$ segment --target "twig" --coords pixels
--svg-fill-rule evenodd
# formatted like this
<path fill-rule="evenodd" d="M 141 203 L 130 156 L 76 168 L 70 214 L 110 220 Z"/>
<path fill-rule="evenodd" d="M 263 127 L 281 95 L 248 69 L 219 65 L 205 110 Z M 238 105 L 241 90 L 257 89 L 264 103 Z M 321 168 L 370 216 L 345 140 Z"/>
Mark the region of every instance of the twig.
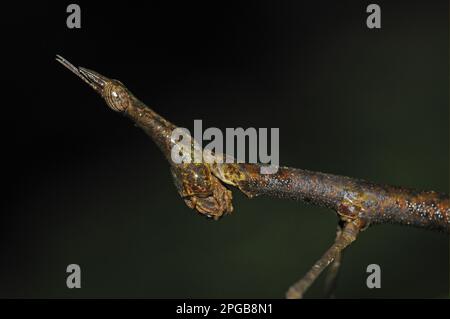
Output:
<path fill-rule="evenodd" d="M 343 249 L 356 239 L 357 234 L 371 225 L 389 223 L 412 226 L 450 233 L 450 216 L 449 195 L 432 191 L 420 191 L 394 186 L 380 185 L 357 179 L 341 176 L 292 168 L 280 167 L 276 174 L 261 174 L 261 165 L 254 164 L 223 163 L 224 154 L 210 154 L 209 160 L 198 164 L 176 164 L 171 159 L 171 150 L 177 142 L 171 139 L 172 132 L 176 127 L 141 102 L 119 81 L 110 79 L 95 72 L 81 67 L 77 68 L 58 55 L 57 60 L 87 83 L 102 96 L 111 109 L 128 117 L 147 133 L 160 148 L 170 164 L 175 183 L 181 196 L 189 207 L 197 210 L 200 214 L 217 219 L 232 212 L 232 193 L 225 185 L 233 185 L 250 197 L 264 195 L 272 197 L 296 199 L 332 209 L 337 213 L 343 228 L 342 233 L 338 233 L 336 240 L 323 256 L 303 278 L 289 290 L 287 297 L 292 298 L 301 298 L 306 290 L 327 266 L 333 263 L 330 278 L 331 288 L 334 284 Z M 203 152 L 194 145 L 189 152 Z"/>

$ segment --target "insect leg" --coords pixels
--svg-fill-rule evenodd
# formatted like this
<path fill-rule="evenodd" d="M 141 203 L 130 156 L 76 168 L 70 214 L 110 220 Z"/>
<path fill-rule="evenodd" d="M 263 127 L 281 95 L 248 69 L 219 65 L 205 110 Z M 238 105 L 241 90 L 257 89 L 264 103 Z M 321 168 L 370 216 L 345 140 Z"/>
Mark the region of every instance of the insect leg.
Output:
<path fill-rule="evenodd" d="M 327 267 L 337 259 L 339 259 L 343 250 L 355 240 L 360 229 L 359 223 L 353 221 L 345 224 L 341 233 L 336 239 L 334 243 L 325 253 L 313 266 L 307 273 L 305 276 L 292 286 L 291 286 L 286 295 L 287 299 L 301 299 L 306 291 L 318 277 L 326 267 Z"/>

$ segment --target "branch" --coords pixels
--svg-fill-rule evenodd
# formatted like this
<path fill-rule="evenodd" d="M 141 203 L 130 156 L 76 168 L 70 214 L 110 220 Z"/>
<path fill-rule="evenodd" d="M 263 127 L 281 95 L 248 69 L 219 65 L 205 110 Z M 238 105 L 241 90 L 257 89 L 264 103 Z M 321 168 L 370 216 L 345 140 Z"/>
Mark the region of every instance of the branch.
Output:
<path fill-rule="evenodd" d="M 84 81 L 100 95 L 111 109 L 128 117 L 151 137 L 161 150 L 169 162 L 172 174 L 179 193 L 189 207 L 196 210 L 201 214 L 216 220 L 233 211 L 232 200 L 232 193 L 225 185 L 235 186 L 251 198 L 262 195 L 272 197 L 293 199 L 332 209 L 336 212 L 343 227 L 337 234 L 335 242 L 303 278 L 289 289 L 287 298 L 301 298 L 308 288 L 328 265 L 332 264 L 329 281 L 331 290 L 334 285 L 343 250 L 356 239 L 359 232 L 372 225 L 390 223 L 417 227 L 450 233 L 450 208 L 448 195 L 431 191 L 418 191 L 401 187 L 380 185 L 357 179 L 341 176 L 286 167 L 282 167 L 274 174 L 260 174 L 262 165 L 250 164 L 224 163 L 227 155 L 221 154 L 206 153 L 194 142 L 185 149 L 179 151 L 185 155 L 199 155 L 205 160 L 201 163 L 189 164 L 177 164 L 171 160 L 171 150 L 179 144 L 172 137 L 172 133 L 176 127 L 137 99 L 121 82 L 106 77 L 88 69 L 74 66 L 58 55 L 57 60 Z"/>

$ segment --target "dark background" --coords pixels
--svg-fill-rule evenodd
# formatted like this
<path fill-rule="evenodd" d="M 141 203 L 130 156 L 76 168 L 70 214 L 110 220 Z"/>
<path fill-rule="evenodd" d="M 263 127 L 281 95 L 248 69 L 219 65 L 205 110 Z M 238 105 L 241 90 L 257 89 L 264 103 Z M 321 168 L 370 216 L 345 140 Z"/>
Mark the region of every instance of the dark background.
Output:
<path fill-rule="evenodd" d="M 365 26 L 367 1 L 287 2 L 163 2 L 124 1 L 99 3 L 81 2 L 82 29 L 66 28 L 66 6 L 71 2 L 23 4 L 2 7 L 2 124 L 4 198 L 0 215 L 0 297 L 103 297 L 282 298 L 287 288 L 309 269 L 334 240 L 336 219 L 333 212 L 301 203 L 262 198 L 251 201 L 234 191 L 234 214 L 216 222 L 204 219 L 186 207 L 175 191 L 166 162 L 155 145 L 127 120 L 108 109 L 98 95 L 54 60 L 56 54 L 125 83 L 135 95 L 177 125 L 192 128 L 194 119 L 202 119 L 205 127 L 280 127 L 280 164 L 422 189 L 449 192 L 448 72 L 449 66 L 448 1 L 377 1 L 382 10 L 382 30 L 370 30 Z M 447 297 L 449 285 L 449 236 L 424 230 L 388 225 L 370 228 L 347 250 L 336 295 L 343 298 L 376 297 Z M 378 263 L 382 270 L 382 289 L 370 290 L 365 286 L 367 264 Z M 66 289 L 66 265 L 75 263 L 82 267 L 82 289 Z M 306 297 L 322 297 L 323 277 L 311 289 Z"/>

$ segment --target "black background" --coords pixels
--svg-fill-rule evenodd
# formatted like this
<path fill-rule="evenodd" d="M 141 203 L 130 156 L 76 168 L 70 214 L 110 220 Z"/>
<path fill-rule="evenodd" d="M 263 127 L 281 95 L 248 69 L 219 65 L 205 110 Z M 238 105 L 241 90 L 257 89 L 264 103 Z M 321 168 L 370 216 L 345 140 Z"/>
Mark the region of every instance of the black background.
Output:
<path fill-rule="evenodd" d="M 71 2 L 6 5 L 1 22 L 2 36 L 3 181 L 5 198 L 0 217 L 0 297 L 118 297 L 281 298 L 289 285 L 302 276 L 333 240 L 336 219 L 330 211 L 297 203 L 266 199 L 248 200 L 239 194 L 235 194 L 235 214 L 215 223 L 194 215 L 178 197 L 162 155 L 149 139 L 127 120 L 109 110 L 93 91 L 54 60 L 57 53 L 74 63 L 121 80 L 134 94 L 172 122 L 185 127 L 193 127 L 193 119 L 202 119 L 205 127 L 280 127 L 280 164 L 362 178 L 378 182 L 448 192 L 448 1 L 378 1 L 382 8 L 382 30 L 369 30 L 365 25 L 366 1 L 290 2 L 135 2 L 79 2 L 82 13 L 81 30 L 66 28 L 66 6 Z M 337 297 L 439 297 L 448 296 L 448 236 L 396 226 L 380 226 L 363 233 L 359 241 L 347 251 Z M 82 289 L 76 291 L 65 288 L 65 267 L 72 262 L 82 266 Z M 369 290 L 365 285 L 366 265 L 380 263 L 383 273 L 382 290 Z M 307 296 L 322 297 L 320 280 Z"/>

